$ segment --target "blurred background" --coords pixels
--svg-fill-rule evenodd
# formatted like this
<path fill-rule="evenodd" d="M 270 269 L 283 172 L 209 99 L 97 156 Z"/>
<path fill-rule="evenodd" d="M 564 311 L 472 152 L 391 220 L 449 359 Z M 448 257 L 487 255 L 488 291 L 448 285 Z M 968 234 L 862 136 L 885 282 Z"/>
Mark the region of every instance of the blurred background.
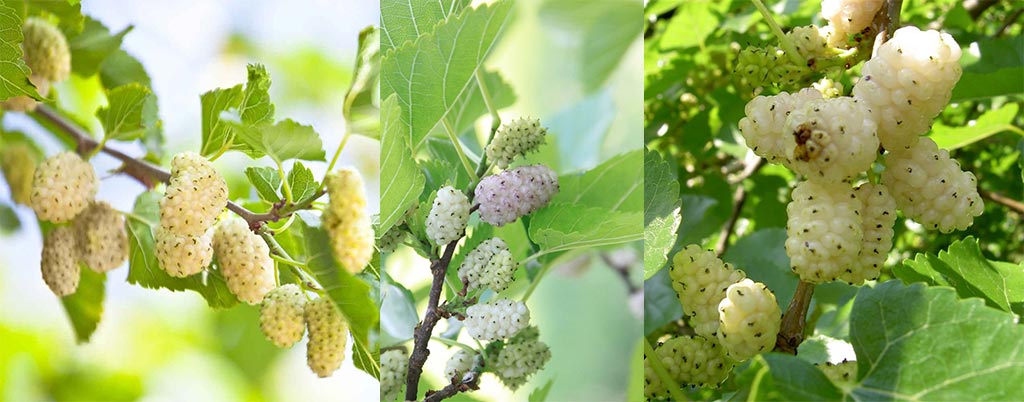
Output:
<path fill-rule="evenodd" d="M 642 1 L 636 0 L 517 0 L 510 20 L 485 67 L 500 72 L 516 93 L 516 103 L 500 111 L 504 122 L 524 115 L 539 118 L 549 130 L 546 147 L 527 157 L 527 163 L 543 163 L 563 174 L 589 169 L 618 154 L 642 148 L 643 50 L 641 36 Z M 638 243 L 599 250 L 587 250 L 557 259 L 553 271 L 544 278 L 527 302 L 533 323 L 540 329 L 541 339 L 551 347 L 552 358 L 543 370 L 513 394 L 492 374 L 483 375 L 479 391 L 459 394 L 452 401 L 494 401 L 527 400 L 531 393 L 551 382 L 547 401 L 619 401 L 640 399 L 642 387 L 630 392 L 631 381 L 642 386 L 642 376 L 631 378 L 636 367 L 642 371 L 642 352 L 638 349 L 642 323 L 642 293 L 631 293 L 631 289 L 642 282 L 642 254 Z M 420 315 L 425 310 L 430 281 L 429 263 L 407 248 L 401 248 L 384 263 L 388 274 L 411 291 Z M 445 363 L 455 350 L 435 341 L 430 344 L 431 355 L 425 366 L 420 396 L 425 389 L 439 389 L 448 383 L 443 377 Z M 477 123 L 476 139 L 463 139 L 468 145 L 482 142 L 491 122 L 486 117 Z M 521 277 L 507 292 L 517 300 L 522 293 L 511 290 L 526 283 Z M 458 341 L 475 346 L 473 339 L 463 332 Z M 450 328 L 442 321 L 435 329 L 435 336 Z M 626 278 L 608 264 L 624 266 Z M 388 324 L 387 311 L 382 311 L 382 328 Z"/>
<path fill-rule="evenodd" d="M 244 305 L 221 311 L 211 310 L 197 293 L 144 289 L 126 284 L 127 269 L 120 268 L 109 273 L 102 321 L 89 344 L 77 344 L 60 302 L 43 283 L 39 270 L 41 235 L 33 213 L 26 207 L 14 207 L 20 227 L 8 227 L 0 237 L 0 360 L 0 400 L 187 400 L 191 401 L 268 400 L 377 400 L 378 381 L 353 367 L 350 359 L 329 379 L 317 379 L 306 366 L 304 344 L 282 351 L 264 340 L 257 323 L 257 309 Z M 171 2 L 84 0 L 81 10 L 117 33 L 131 24 L 135 28 L 125 37 L 123 48 L 142 62 L 151 77 L 167 139 L 167 155 L 186 150 L 197 150 L 200 144 L 200 93 L 246 82 L 246 63 L 265 64 L 273 81 L 271 95 L 279 118 L 288 117 L 312 126 L 321 135 L 329 157 L 337 146 L 345 127 L 341 112 L 343 97 L 352 72 L 359 30 L 379 22 L 379 8 L 376 1 L 305 0 L 301 2 L 184 0 Z M 56 87 L 61 108 L 71 113 L 96 133 L 101 127 L 92 115 L 105 102 L 98 79 L 74 77 Z M 372 213 L 376 213 L 378 194 L 378 142 L 355 135 L 348 143 L 338 166 L 355 166 L 365 177 Z M 128 212 L 143 187 L 131 179 L 107 173 L 119 164 L 102 154 L 92 160 L 101 180 L 98 198 Z M 30 134 L 50 155 L 63 149 L 58 140 L 22 114 L 6 113 L 4 125 Z M 235 198 L 248 186 L 241 170 L 252 162 L 240 154 L 226 154 L 215 165 L 224 174 Z M 118 142 L 112 146 L 139 157 L 142 147 Z M 11 204 L 8 187 L 0 185 L 0 203 Z M 326 164 L 306 164 L 321 178 Z"/>

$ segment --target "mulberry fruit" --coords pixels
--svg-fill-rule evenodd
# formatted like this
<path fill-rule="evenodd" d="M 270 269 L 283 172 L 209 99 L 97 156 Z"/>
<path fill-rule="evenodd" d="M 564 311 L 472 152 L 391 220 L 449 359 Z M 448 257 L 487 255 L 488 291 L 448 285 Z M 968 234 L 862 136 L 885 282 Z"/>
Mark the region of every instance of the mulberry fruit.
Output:
<path fill-rule="evenodd" d="M 27 145 L 23 143 L 15 143 L 13 144 L 5 144 L 0 151 L 0 167 L 3 171 L 4 177 L 10 188 L 12 199 L 16 202 L 23 205 L 30 205 L 31 201 L 33 177 L 37 161 L 33 150 Z"/>
<path fill-rule="evenodd" d="M 501 126 L 485 150 L 487 158 L 503 169 L 507 167 L 516 158 L 535 150 L 541 145 L 545 143 L 546 128 L 542 127 L 539 119 L 527 119 L 522 117 Z"/>
<path fill-rule="evenodd" d="M 719 259 L 713 252 L 701 249 L 698 245 L 689 245 L 675 255 L 670 272 L 673 288 L 676 292 L 685 313 L 689 318 L 690 324 L 698 335 L 713 338 L 718 331 L 719 321 L 718 305 L 725 297 L 727 288 L 745 277 L 744 273 Z"/>
<path fill-rule="evenodd" d="M 844 384 L 853 384 L 857 379 L 857 362 L 852 360 L 845 360 L 837 364 L 834 364 L 827 362 L 823 365 L 817 365 L 818 367 L 835 385 L 840 386 Z"/>
<path fill-rule="evenodd" d="M 834 183 L 806 180 L 797 185 L 792 194 L 792 200 L 787 207 L 788 215 L 786 249 L 792 268 L 804 281 L 812 283 L 822 283 L 836 280 L 842 272 L 856 266 L 863 236 L 860 212 L 862 204 L 848 184 L 840 182 Z"/>
<path fill-rule="evenodd" d="M 330 198 L 328 208 L 322 216 L 324 226 L 330 235 L 335 258 L 350 273 L 358 273 L 369 264 L 374 252 L 374 234 L 370 217 L 367 211 L 367 202 L 362 178 L 356 170 L 342 168 L 328 174 L 325 180 Z"/>
<path fill-rule="evenodd" d="M 787 157 L 789 150 L 793 145 L 792 133 L 786 133 L 785 127 L 788 116 L 795 110 L 809 102 L 822 99 L 821 92 L 811 89 L 805 89 L 792 94 L 784 92 L 777 95 L 769 96 L 758 96 L 745 105 L 745 117 L 740 120 L 739 127 L 748 147 L 752 149 L 755 154 L 764 158 L 773 163 L 788 164 Z"/>
<path fill-rule="evenodd" d="M 918 143 L 909 149 L 892 151 L 885 156 L 884 163 L 886 167 L 882 174 L 882 183 L 889 189 L 897 205 L 906 216 L 929 228 L 948 233 L 954 230 L 964 230 L 972 224 L 974 217 L 981 215 L 984 209 L 983 202 L 977 190 L 977 182 L 973 173 L 962 171 L 958 162 L 950 158 L 947 151 L 938 148 L 934 141 L 929 138 L 922 138 Z"/>
<path fill-rule="evenodd" d="M 486 177 L 481 180 L 475 191 L 476 200 L 479 204 L 480 219 L 495 226 L 501 226 L 514 221 L 520 217 L 532 213 L 545 206 L 558 191 L 558 179 L 556 173 L 544 165 L 528 165 L 505 171 L 499 174 Z"/>
<path fill-rule="evenodd" d="M 854 85 L 853 94 L 865 102 L 872 111 L 878 124 L 881 144 L 889 151 L 903 150 L 915 145 L 921 135 L 929 131 L 933 119 L 945 108 L 951 97 L 952 90 L 962 73 L 959 63 L 961 48 L 950 35 L 936 31 L 921 31 L 915 27 L 910 26 L 897 29 L 892 38 L 878 48 L 873 58 L 864 63 L 861 73 L 863 77 Z"/>
<path fill-rule="evenodd" d="M 764 284 L 755 282 L 749 279 L 744 279 L 730 286 L 726 293 L 726 298 L 719 304 L 720 322 L 718 337 L 720 343 L 727 351 L 729 356 L 738 361 L 744 361 L 762 352 L 770 351 L 775 344 L 781 324 L 781 311 L 774 295 Z"/>
<path fill-rule="evenodd" d="M 34 175 L 30 202 L 39 219 L 56 223 L 60 223 L 70 221 L 88 206 L 93 200 L 96 194 L 99 183 L 91 165 L 73 152 L 62 152 L 47 159 L 36 168 Z"/>
<path fill-rule="evenodd" d="M 43 280 L 56 296 L 63 297 L 75 293 L 80 279 L 80 268 L 78 262 L 78 257 L 75 234 L 72 228 L 65 226 L 56 228 L 45 237 L 41 257 L 41 268 Z"/>
<path fill-rule="evenodd" d="M 178 153 L 172 160 L 171 176 L 164 195 L 160 202 L 160 224 L 170 232 L 180 236 L 200 236 L 212 226 L 215 220 L 225 207 L 228 197 L 228 190 L 225 180 L 204 157 L 192 152 Z"/>
<path fill-rule="evenodd" d="M 650 399 L 665 396 L 667 390 L 651 366 L 649 359 L 656 358 L 666 370 L 668 375 L 678 383 L 706 387 L 716 387 L 727 377 L 733 366 L 722 347 L 713 338 L 709 340 L 699 336 L 677 336 L 669 339 L 655 349 L 655 356 L 645 356 L 645 393 Z"/>
<path fill-rule="evenodd" d="M 66 38 L 57 27 L 42 19 L 33 17 L 25 20 L 22 29 L 24 37 L 22 44 L 24 52 L 23 58 L 34 75 L 38 75 L 51 82 L 59 82 L 68 78 L 71 71 L 71 55 Z"/>
<path fill-rule="evenodd" d="M 877 128 L 868 109 L 854 98 L 848 97 L 838 97 L 809 102 L 802 107 L 796 109 L 789 115 L 785 127 L 785 133 L 789 136 L 787 140 L 787 155 L 791 169 L 807 177 L 812 177 L 832 181 L 839 181 L 851 179 L 867 169 L 874 160 L 878 147 Z"/>
<path fill-rule="evenodd" d="M 885 186 L 871 183 L 864 183 L 855 190 L 855 194 L 862 202 L 861 214 L 863 238 L 858 259 L 857 266 L 849 268 L 840 274 L 839 279 L 854 285 L 860 285 L 866 280 L 873 280 L 878 278 L 882 267 L 892 246 L 893 228 L 896 218 L 896 206 L 895 201 Z"/>
<path fill-rule="evenodd" d="M 475 363 L 476 353 L 465 349 L 459 348 L 449 359 L 446 364 L 445 373 L 445 378 L 448 380 L 460 381 L 466 373 L 472 369 Z"/>
<path fill-rule="evenodd" d="M 468 332 L 473 338 L 483 341 L 491 341 L 509 338 L 528 326 L 530 318 L 529 310 L 523 302 L 516 302 L 506 299 L 500 299 L 493 302 L 477 304 L 469 307 L 466 312 L 465 326 Z"/>
<path fill-rule="evenodd" d="M 124 218 L 120 212 L 114 209 L 107 202 L 95 202 L 75 218 L 74 225 L 78 238 L 79 253 L 84 264 L 94 271 L 102 273 L 116 268 L 126 261 L 128 257 L 128 241 Z"/>
<path fill-rule="evenodd" d="M 512 280 L 512 274 L 517 266 L 508 250 L 506 243 L 501 238 L 492 238 L 484 241 L 467 254 L 459 269 L 459 276 L 467 285 L 467 290 L 473 290 L 481 288 L 491 288 L 498 292 L 503 291 Z"/>
<path fill-rule="evenodd" d="M 199 273 L 211 263 L 214 252 L 213 247 L 213 234 L 211 230 L 201 236 L 177 235 L 161 227 L 157 227 L 155 231 L 155 253 L 160 266 L 165 272 L 174 277 L 185 277 Z"/>
<path fill-rule="evenodd" d="M 845 48 L 848 36 L 859 33 L 870 25 L 875 15 L 880 10 L 883 0 L 823 0 L 821 4 L 822 17 L 829 21 L 829 27 L 833 30 L 831 45 Z"/>
<path fill-rule="evenodd" d="M 306 299 L 299 286 L 292 284 L 286 284 L 274 289 L 265 295 L 260 308 L 259 324 L 262 332 L 269 341 L 278 347 L 285 348 L 289 347 L 300 340 L 305 331 L 305 324 L 304 311 Z"/>
<path fill-rule="evenodd" d="M 550 348 L 543 342 L 535 338 L 531 339 L 519 339 L 505 344 L 492 364 L 491 369 L 507 388 L 516 390 L 527 382 L 530 376 L 542 369 L 551 356 Z"/>
<path fill-rule="evenodd" d="M 322 378 L 329 376 L 340 367 L 344 359 L 348 333 L 346 322 L 330 298 L 323 297 L 307 303 L 305 310 L 305 317 L 308 333 L 307 356 L 307 363 L 313 372 Z"/>
<path fill-rule="evenodd" d="M 432 207 L 426 221 L 426 232 L 429 238 L 438 246 L 442 246 L 458 239 L 463 235 L 467 224 L 470 212 L 470 204 L 466 195 L 450 186 L 445 186 L 438 190 Z"/>
<path fill-rule="evenodd" d="M 380 385 L 381 401 L 389 401 L 404 400 L 403 392 L 405 387 L 406 380 L 406 376 L 408 369 L 408 358 L 404 350 L 398 349 L 392 349 L 382 353 L 380 357 Z"/>
<path fill-rule="evenodd" d="M 231 218 L 219 224 L 214 234 L 213 243 L 216 257 L 228 288 L 235 295 L 242 301 L 252 305 L 260 303 L 264 297 L 275 285 L 275 272 L 274 263 L 270 256 L 269 247 L 259 236 L 250 231 L 247 222 L 240 218 Z"/>

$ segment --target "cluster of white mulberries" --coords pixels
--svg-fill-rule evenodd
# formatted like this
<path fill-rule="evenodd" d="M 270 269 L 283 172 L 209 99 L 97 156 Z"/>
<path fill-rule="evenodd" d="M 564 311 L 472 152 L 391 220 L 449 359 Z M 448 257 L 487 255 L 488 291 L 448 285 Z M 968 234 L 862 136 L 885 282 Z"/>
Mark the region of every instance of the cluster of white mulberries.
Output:
<path fill-rule="evenodd" d="M 475 200 L 479 205 L 480 219 L 498 227 L 514 221 L 520 217 L 532 213 L 545 206 L 559 190 L 557 174 L 548 167 L 541 165 L 528 165 L 505 171 L 495 175 L 489 176 L 481 180 L 475 191 Z"/>
<path fill-rule="evenodd" d="M 47 159 L 36 168 L 33 179 L 30 204 L 39 219 L 56 223 L 68 222 L 90 205 L 96 194 L 99 183 L 91 165 L 76 154 L 66 151 L 55 155 Z"/>
<path fill-rule="evenodd" d="M 823 18 L 829 21 L 829 25 L 826 29 L 829 33 L 830 45 L 838 47 L 845 47 L 849 36 L 858 34 L 870 25 L 875 15 L 881 8 L 883 0 L 823 0 L 821 4 Z"/>
<path fill-rule="evenodd" d="M 534 329 L 524 336 L 516 336 L 504 345 L 492 363 L 490 368 L 506 387 L 515 390 L 527 382 L 530 376 L 542 369 L 551 356 L 550 347 L 538 339 L 539 333 Z"/>
<path fill-rule="evenodd" d="M 962 70 L 958 62 L 961 55 L 961 49 L 955 40 L 948 34 L 932 30 L 922 31 L 913 26 L 897 29 L 891 40 L 878 47 L 873 58 L 863 64 L 862 77 L 853 88 L 854 95 L 864 101 L 873 112 L 878 123 L 881 143 L 888 151 L 898 151 L 914 146 L 920 136 L 928 131 L 934 118 L 944 109 L 950 99 L 953 88 L 961 76 Z"/>
<path fill-rule="evenodd" d="M 41 268 L 43 280 L 56 295 L 61 297 L 69 295 L 76 291 L 80 278 L 80 268 L 78 262 L 77 240 L 73 228 L 66 226 L 60 226 L 51 231 L 44 239 L 41 258 Z"/>
<path fill-rule="evenodd" d="M 260 303 L 268 292 L 274 288 L 275 284 L 274 262 L 270 256 L 269 246 L 257 235 L 250 230 L 246 221 L 240 218 L 231 218 L 220 223 L 217 227 L 213 237 L 213 245 L 221 273 L 224 277 L 228 289 L 242 301 L 252 305 Z"/>
<path fill-rule="evenodd" d="M 749 279 L 744 279 L 739 282 L 729 286 L 725 297 L 719 305 L 720 321 L 718 340 L 727 351 L 730 357 L 738 361 L 743 361 L 763 352 L 770 351 L 775 344 L 781 324 L 781 310 L 774 295 L 764 284 L 756 283 Z"/>
<path fill-rule="evenodd" d="M 0 149 L 0 168 L 3 172 L 4 178 L 10 189 L 12 199 L 17 203 L 24 205 L 31 205 L 32 183 L 37 161 L 35 154 L 32 148 L 24 143 L 4 143 Z"/>
<path fill-rule="evenodd" d="M 715 338 L 708 339 L 698 336 L 678 336 L 667 340 L 655 349 L 655 356 L 645 356 L 645 396 L 649 399 L 664 398 L 667 394 L 667 387 L 653 369 L 650 359 L 657 359 L 670 377 L 678 383 L 698 386 L 715 387 L 726 379 L 734 364 L 727 356 L 726 352 Z"/>
<path fill-rule="evenodd" d="M 909 149 L 894 151 L 885 156 L 886 169 L 882 175 L 882 182 L 891 192 L 897 206 L 910 218 L 929 228 L 938 230 L 944 233 L 965 229 L 972 224 L 974 218 L 983 212 L 983 202 L 977 190 L 977 182 L 973 173 L 962 171 L 958 162 L 950 158 L 947 151 L 938 148 L 934 141 L 929 138 L 923 138 Z"/>
<path fill-rule="evenodd" d="M 359 273 L 369 263 L 373 255 L 374 245 L 374 234 L 370 217 L 367 211 L 367 202 L 361 174 L 352 169 L 342 168 L 328 174 L 325 179 L 329 198 L 328 207 L 322 217 L 325 228 L 329 234 L 335 257 L 344 269 L 352 273 Z"/>
<path fill-rule="evenodd" d="M 537 149 L 540 145 L 544 144 L 547 129 L 541 126 L 539 119 L 529 119 L 522 117 L 502 125 L 497 131 L 485 150 L 487 158 L 494 162 L 497 166 L 504 169 L 515 159 Z"/>
<path fill-rule="evenodd" d="M 260 309 L 259 325 L 266 338 L 277 347 L 287 348 L 300 340 L 305 331 L 305 321 L 304 314 L 306 299 L 298 285 L 292 284 L 287 284 L 276 288 L 266 294 L 262 302 Z"/>
<path fill-rule="evenodd" d="M 468 333 L 477 340 L 490 341 L 509 338 L 528 326 L 530 319 L 530 313 L 524 302 L 518 302 L 507 299 L 500 299 L 486 303 L 482 303 L 471 306 L 467 309 L 464 324 Z"/>
<path fill-rule="evenodd" d="M 426 234 L 437 245 L 442 246 L 460 238 L 464 234 L 470 213 L 470 204 L 467 196 L 462 192 L 450 186 L 445 186 L 438 190 L 431 209 L 426 220 Z"/>
<path fill-rule="evenodd" d="M 713 252 L 701 249 L 698 245 L 689 245 L 675 255 L 670 271 L 673 288 L 676 292 L 684 312 L 689 318 L 690 325 L 698 335 L 710 338 L 716 337 L 719 325 L 719 316 L 718 305 L 725 296 L 727 288 L 745 277 L 744 273 L 719 259 Z"/>
<path fill-rule="evenodd" d="M 403 400 L 406 376 L 408 369 L 408 358 L 405 351 L 401 349 L 391 349 L 380 354 L 380 391 L 381 401 L 388 401 Z"/>
<path fill-rule="evenodd" d="M 160 202 L 160 225 L 169 232 L 182 236 L 201 236 L 208 230 L 225 207 L 228 195 L 227 185 L 223 178 L 213 167 L 207 159 L 193 152 L 184 152 L 174 156 L 171 165 L 171 176 L 164 195 Z"/>
<path fill-rule="evenodd" d="M 455 379 L 456 381 L 461 380 L 466 373 L 473 368 L 477 354 L 475 352 L 460 348 L 449 358 L 446 364 L 445 373 L 445 379 L 450 380 Z"/>
<path fill-rule="evenodd" d="M 492 238 L 482 242 L 475 248 L 467 254 L 458 271 L 460 279 L 467 284 L 467 290 L 473 290 L 483 288 L 490 288 L 497 292 L 501 292 L 511 283 L 513 274 L 518 265 L 514 260 L 505 242 L 499 238 Z"/>
<path fill-rule="evenodd" d="M 806 282 L 819 283 L 833 281 L 848 269 L 859 268 L 857 260 L 863 238 L 861 213 L 862 203 L 848 184 L 843 182 L 825 182 L 809 180 L 798 184 L 792 194 L 792 202 L 786 207 L 788 215 L 786 249 L 790 259 L 791 268 Z"/>
<path fill-rule="evenodd" d="M 94 202 L 75 219 L 74 226 L 78 240 L 78 247 L 82 262 L 91 269 L 97 272 L 106 272 L 118 267 L 128 259 L 128 239 L 123 215 L 105 202 Z"/>
<path fill-rule="evenodd" d="M 329 376 L 340 367 L 344 359 L 348 333 L 346 322 L 331 299 L 323 297 L 307 303 L 305 309 L 305 319 L 308 333 L 307 356 L 307 363 L 311 370 L 322 378 Z"/>

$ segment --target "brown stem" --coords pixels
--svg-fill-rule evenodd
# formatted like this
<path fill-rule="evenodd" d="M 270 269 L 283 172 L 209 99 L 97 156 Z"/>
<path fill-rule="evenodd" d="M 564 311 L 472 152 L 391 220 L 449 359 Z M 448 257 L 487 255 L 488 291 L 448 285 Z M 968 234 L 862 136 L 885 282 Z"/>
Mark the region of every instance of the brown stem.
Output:
<path fill-rule="evenodd" d="M 736 183 L 737 187 L 733 195 L 733 208 L 729 218 L 720 232 L 718 240 L 715 247 L 716 254 L 719 256 L 723 255 L 728 248 L 728 241 L 734 230 L 741 213 L 747 197 L 747 192 L 745 187 L 742 182 L 760 170 L 766 163 L 765 158 L 759 158 L 756 163 L 748 164 L 740 174 L 730 182 Z"/>
<path fill-rule="evenodd" d="M 781 352 L 792 354 L 796 354 L 797 349 L 804 337 L 806 321 L 806 317 L 812 298 L 815 285 L 801 280 L 798 283 L 794 296 L 782 318 L 780 330 L 777 339 L 775 350 Z"/>
<path fill-rule="evenodd" d="M 440 318 L 438 307 L 446 273 L 449 266 L 457 244 L 460 239 L 456 239 L 447 244 L 443 254 L 440 259 L 432 261 L 430 269 L 433 277 L 428 300 L 428 305 L 423 319 L 416 327 L 414 331 L 414 347 L 410 356 L 408 374 L 406 380 L 406 393 L 405 400 L 410 401 L 417 400 L 418 387 L 424 364 L 430 353 L 427 347 L 434 327 Z"/>
<path fill-rule="evenodd" d="M 1001 37 L 1005 33 L 1008 28 L 1014 24 L 1017 20 L 1024 12 L 1024 8 L 1019 8 L 1010 15 L 995 33 L 994 37 Z"/>
<path fill-rule="evenodd" d="M 100 151 L 117 159 L 123 163 L 120 172 L 133 178 L 151 190 L 159 182 L 167 183 L 170 179 L 170 172 L 160 167 L 143 160 L 137 159 L 104 144 Z M 323 190 L 318 195 L 300 204 L 284 205 L 275 205 L 273 209 L 266 213 L 255 213 L 231 201 L 227 202 L 226 207 L 247 221 L 251 229 L 256 230 L 265 222 L 272 222 L 282 219 L 299 210 L 309 208 L 316 199 L 323 195 Z M 40 104 L 36 109 L 36 113 L 58 127 L 73 138 L 76 143 L 77 152 L 82 155 L 86 155 L 102 145 L 83 130 L 69 121 L 45 104 Z"/>
<path fill-rule="evenodd" d="M 1020 214 L 1024 214 L 1024 203 L 1007 197 L 1000 194 L 991 192 L 986 190 L 979 189 L 979 192 L 982 197 L 1002 205 Z"/>
<path fill-rule="evenodd" d="M 466 392 L 478 389 L 479 371 L 473 370 L 464 375 L 462 380 L 453 382 L 440 390 L 427 393 L 424 402 L 437 402 L 451 397 L 461 392 Z"/>
<path fill-rule="evenodd" d="M 616 261 L 613 260 L 608 253 L 601 253 L 600 256 L 604 263 L 618 273 L 620 277 L 626 286 L 629 295 L 632 295 L 637 292 L 642 291 L 638 285 L 634 284 L 630 277 L 631 265 L 616 264 Z"/>

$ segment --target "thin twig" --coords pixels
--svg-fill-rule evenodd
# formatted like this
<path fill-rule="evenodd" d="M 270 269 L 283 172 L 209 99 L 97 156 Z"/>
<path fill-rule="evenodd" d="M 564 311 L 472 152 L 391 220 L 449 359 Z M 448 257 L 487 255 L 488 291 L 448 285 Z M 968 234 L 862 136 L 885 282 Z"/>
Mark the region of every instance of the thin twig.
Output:
<path fill-rule="evenodd" d="M 1001 37 L 1005 33 L 1008 28 L 1014 24 L 1017 20 L 1024 12 L 1024 8 L 1019 8 L 1010 15 L 995 33 L 994 37 Z"/>
<path fill-rule="evenodd" d="M 798 283 L 794 296 L 782 318 L 780 329 L 776 343 L 775 351 L 792 354 L 796 354 L 797 349 L 804 337 L 806 322 L 806 317 L 812 298 L 815 285 L 801 280 Z"/>
<path fill-rule="evenodd" d="M 631 295 L 642 290 L 638 285 L 634 284 L 630 277 L 630 273 L 631 265 L 617 264 L 608 253 L 600 253 L 601 258 L 605 264 L 613 269 L 620 277 L 626 286 L 629 295 Z"/>
<path fill-rule="evenodd" d="M 406 380 L 406 393 L 405 400 L 410 401 L 417 400 L 418 388 L 423 366 L 429 355 L 428 343 L 431 338 L 434 327 L 440 318 L 438 307 L 444 284 L 445 277 L 457 244 L 461 237 L 447 244 L 444 252 L 440 259 L 431 262 L 431 272 L 433 277 L 428 300 L 428 305 L 423 319 L 416 327 L 414 331 L 414 347 L 410 356 L 408 374 Z"/>
<path fill-rule="evenodd" d="M 978 189 L 980 195 L 984 198 L 1004 206 L 1014 211 L 1019 214 L 1024 214 L 1024 204 L 1020 201 L 1009 198 L 1000 194 L 981 189 Z"/>
<path fill-rule="evenodd" d="M 436 402 L 453 396 L 461 392 L 466 392 L 479 389 L 478 382 L 483 369 L 484 361 L 483 357 L 478 353 L 474 360 L 474 365 L 469 371 L 462 375 L 462 379 L 451 378 L 451 383 L 442 389 L 437 391 L 428 391 L 423 402 Z"/>
<path fill-rule="evenodd" d="M 724 254 L 728 248 L 729 244 L 729 239 L 733 233 L 740 216 L 747 197 L 747 192 L 745 187 L 742 182 L 764 167 L 767 161 L 763 158 L 758 158 L 758 162 L 748 164 L 740 174 L 729 182 L 737 184 L 737 187 L 733 195 L 733 207 L 730 216 L 725 225 L 720 232 L 718 240 L 715 247 L 716 254 L 720 256 Z"/>

